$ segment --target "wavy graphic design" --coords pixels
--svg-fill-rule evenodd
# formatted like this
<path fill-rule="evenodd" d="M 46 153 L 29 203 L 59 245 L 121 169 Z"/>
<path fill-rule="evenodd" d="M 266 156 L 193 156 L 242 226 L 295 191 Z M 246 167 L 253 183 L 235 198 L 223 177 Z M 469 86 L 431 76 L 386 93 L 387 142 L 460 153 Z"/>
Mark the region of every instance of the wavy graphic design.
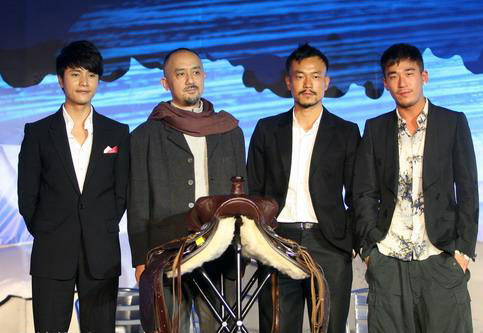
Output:
<path fill-rule="evenodd" d="M 78 39 L 90 39 L 100 47 L 107 61 L 105 80 L 110 81 L 116 80 L 128 72 L 132 56 L 146 68 L 161 68 L 161 60 L 168 51 L 181 46 L 197 49 L 204 58 L 212 60 L 226 59 L 233 65 L 243 65 L 243 84 L 259 91 L 269 89 L 279 96 L 288 96 L 282 81 L 284 58 L 300 43 L 308 41 L 325 51 L 331 61 L 332 86 L 329 96 L 339 97 L 346 93 L 353 82 L 364 87 L 366 95 L 372 98 L 379 98 L 383 91 L 378 64 L 379 56 L 387 46 L 401 41 L 413 43 L 422 50 L 430 48 L 439 57 L 446 58 L 459 54 L 464 60 L 465 66 L 473 73 L 483 73 L 483 5 L 482 1 L 429 0 L 415 1 L 395 0 L 390 2 L 376 1 L 327 1 L 303 0 L 258 1 L 210 0 L 163 2 L 150 0 L 104 1 L 100 4 L 94 1 L 60 3 L 53 0 L 39 2 L 30 0 L 23 7 L 12 1 L 7 2 L 0 25 L 10 34 L 3 34 L 0 49 L 0 72 L 7 83 L 15 87 L 25 87 L 39 83 L 47 74 L 54 73 L 53 57 L 67 41 Z"/>

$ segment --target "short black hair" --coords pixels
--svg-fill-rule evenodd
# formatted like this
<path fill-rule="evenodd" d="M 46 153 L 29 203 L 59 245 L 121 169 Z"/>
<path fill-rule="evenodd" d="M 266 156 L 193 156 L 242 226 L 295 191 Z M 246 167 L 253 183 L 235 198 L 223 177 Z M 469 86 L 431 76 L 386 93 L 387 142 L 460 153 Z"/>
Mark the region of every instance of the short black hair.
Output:
<path fill-rule="evenodd" d="M 201 59 L 199 55 L 195 50 L 188 48 L 179 48 L 175 49 L 166 54 L 163 61 L 163 70 L 164 70 L 167 63 L 173 54 L 183 51 L 189 52 L 194 54 L 199 58 Z"/>
<path fill-rule="evenodd" d="M 399 43 L 391 46 L 385 50 L 381 57 L 380 64 L 383 75 L 384 77 L 386 68 L 393 65 L 398 63 L 402 60 L 408 60 L 416 62 L 422 72 L 424 69 L 424 63 L 422 55 L 418 48 L 412 45 L 404 43 Z"/>
<path fill-rule="evenodd" d="M 64 73 L 67 68 L 83 68 L 102 77 L 103 71 L 103 59 L 101 54 L 94 44 L 85 40 L 81 40 L 72 42 L 63 48 L 56 59 L 56 71 L 58 76 L 63 77 Z"/>
<path fill-rule="evenodd" d="M 318 49 L 313 47 L 307 43 L 301 45 L 296 49 L 287 57 L 285 65 L 286 73 L 289 74 L 292 62 L 295 61 L 299 62 L 307 58 L 313 57 L 317 57 L 321 59 L 324 63 L 326 67 L 327 72 L 329 68 L 329 62 L 327 57 Z"/>

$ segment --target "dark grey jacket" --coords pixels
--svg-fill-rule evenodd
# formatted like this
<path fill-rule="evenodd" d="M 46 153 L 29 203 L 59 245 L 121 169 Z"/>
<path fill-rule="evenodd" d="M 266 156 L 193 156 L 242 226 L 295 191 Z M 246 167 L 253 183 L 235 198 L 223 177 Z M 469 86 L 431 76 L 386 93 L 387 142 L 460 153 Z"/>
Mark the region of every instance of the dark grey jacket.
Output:
<path fill-rule="evenodd" d="M 194 165 L 193 156 L 182 133 L 168 126 L 164 122 L 156 120 L 148 120 L 135 129 L 131 134 L 131 156 L 130 185 L 128 199 L 128 230 L 131 249 L 133 266 L 144 264 L 146 253 L 153 247 L 186 234 L 185 219 L 185 214 L 193 205 L 195 201 Z M 245 160 L 245 147 L 242 129 L 238 127 L 226 133 L 206 136 L 208 161 L 209 195 L 230 194 L 231 186 L 231 177 L 237 175 L 246 177 Z"/>

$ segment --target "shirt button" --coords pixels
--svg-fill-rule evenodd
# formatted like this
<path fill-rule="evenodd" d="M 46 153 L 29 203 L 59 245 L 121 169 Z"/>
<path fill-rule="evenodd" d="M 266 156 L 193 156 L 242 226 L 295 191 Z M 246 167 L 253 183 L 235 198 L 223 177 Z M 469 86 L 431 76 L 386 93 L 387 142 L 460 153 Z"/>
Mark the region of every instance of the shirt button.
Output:
<path fill-rule="evenodd" d="M 193 162 L 193 158 L 189 157 L 187 160 L 188 163 L 192 163 Z"/>
<path fill-rule="evenodd" d="M 188 185 L 192 186 L 194 183 L 195 182 L 191 179 L 188 180 Z"/>
<path fill-rule="evenodd" d="M 188 205 L 189 208 L 193 208 L 194 207 L 194 203 L 193 202 L 189 202 Z"/>

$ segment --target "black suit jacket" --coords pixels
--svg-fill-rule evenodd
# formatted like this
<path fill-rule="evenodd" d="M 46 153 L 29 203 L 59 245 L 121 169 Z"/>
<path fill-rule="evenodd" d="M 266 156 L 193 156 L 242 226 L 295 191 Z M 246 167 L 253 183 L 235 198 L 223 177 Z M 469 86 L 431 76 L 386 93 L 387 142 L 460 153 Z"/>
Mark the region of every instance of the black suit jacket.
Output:
<path fill-rule="evenodd" d="M 310 167 L 309 184 L 310 193 L 313 205 L 319 224 L 319 228 L 329 242 L 351 256 L 353 247 L 352 200 L 352 189 L 353 169 L 356 151 L 360 138 L 360 134 L 356 124 L 346 121 L 332 114 L 324 107 L 313 150 Z M 279 205 L 279 214 L 284 206 L 287 193 L 291 168 L 293 115 L 291 110 L 287 112 L 260 120 L 257 124 L 250 143 L 248 158 L 248 177 L 250 194 L 273 197 Z M 343 194 L 345 189 L 345 206 Z"/>
<path fill-rule="evenodd" d="M 425 224 L 430 241 L 439 249 L 451 253 L 458 250 L 471 257 L 475 256 L 475 248 L 478 226 L 478 214 L 479 206 L 476 161 L 470 131 L 464 114 L 439 107 L 429 103 L 423 162 L 423 183 Z M 362 248 L 362 255 L 366 256 L 371 248 L 385 237 L 391 222 L 397 198 L 399 165 L 396 110 L 374 118 L 367 120 L 362 141 L 358 151 L 355 173 L 354 188 L 354 203 L 356 214 L 356 229 Z"/>
<path fill-rule="evenodd" d="M 80 192 L 71 156 L 62 109 L 57 112 L 36 122 L 25 125 L 25 133 L 19 156 L 18 173 L 18 194 L 19 210 L 24 219 L 28 229 L 34 238 L 31 259 L 31 275 L 60 279 L 69 279 L 75 276 L 81 246 L 84 247 L 90 271 L 95 278 L 106 278 L 120 275 L 120 249 L 118 235 L 118 224 L 125 209 L 129 162 L 129 132 L 128 127 L 93 111 L 93 143 L 88 168 L 82 193 Z M 118 147 L 118 154 L 105 154 L 104 150 L 107 146 Z"/>

